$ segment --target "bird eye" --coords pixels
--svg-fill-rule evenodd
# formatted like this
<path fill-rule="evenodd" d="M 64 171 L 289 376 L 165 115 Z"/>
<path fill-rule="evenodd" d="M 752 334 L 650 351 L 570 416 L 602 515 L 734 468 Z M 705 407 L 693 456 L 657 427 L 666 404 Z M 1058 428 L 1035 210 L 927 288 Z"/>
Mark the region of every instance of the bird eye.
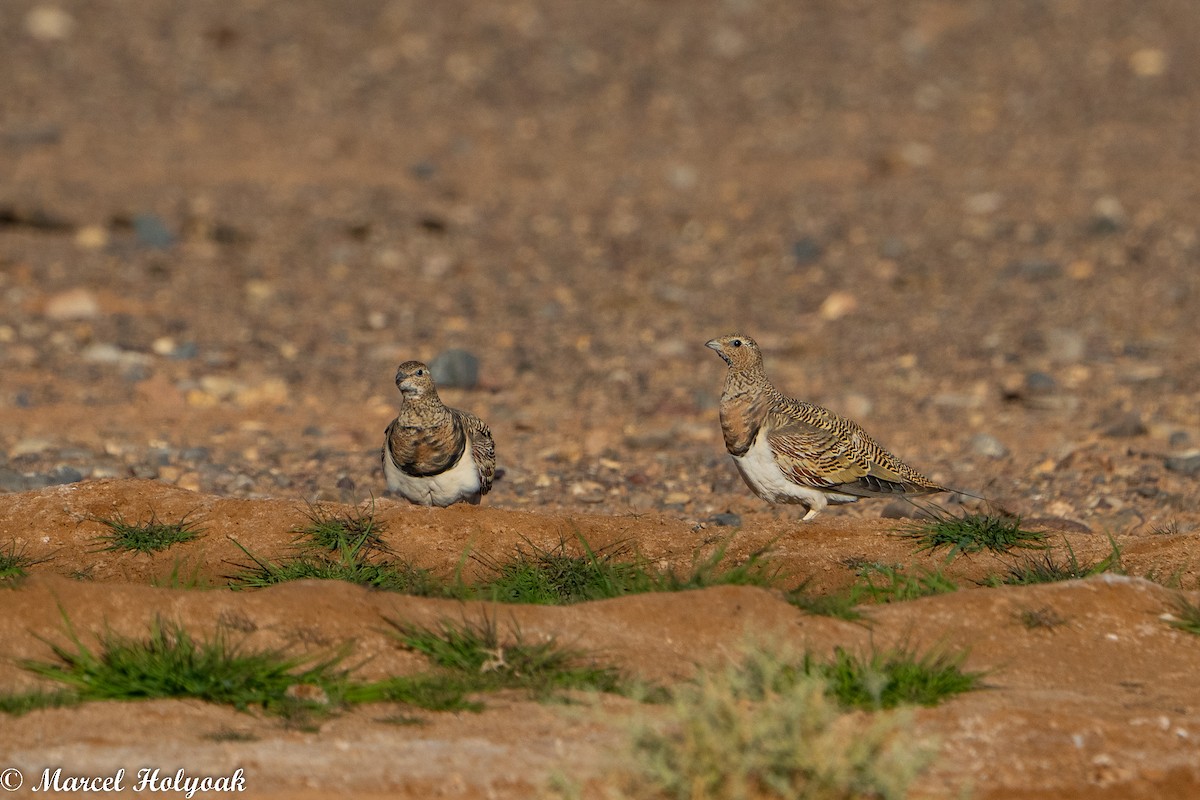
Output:
<path fill-rule="evenodd" d="M 417 369 L 414 374 L 417 376 L 422 376 L 426 373 L 424 369 Z"/>
<path fill-rule="evenodd" d="M 731 343 L 733 347 L 741 347 L 743 342 L 739 339 L 734 339 Z"/>

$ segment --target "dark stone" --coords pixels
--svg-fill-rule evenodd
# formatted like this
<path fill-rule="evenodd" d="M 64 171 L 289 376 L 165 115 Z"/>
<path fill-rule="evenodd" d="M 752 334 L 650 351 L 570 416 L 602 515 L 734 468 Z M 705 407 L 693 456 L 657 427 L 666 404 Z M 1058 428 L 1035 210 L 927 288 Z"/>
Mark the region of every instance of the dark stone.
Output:
<path fill-rule="evenodd" d="M 454 348 L 443 351 L 430 362 L 430 369 L 434 380 L 438 387 L 470 389 L 475 388 L 478 384 L 479 361 L 477 357 L 465 350 Z"/>
<path fill-rule="evenodd" d="M 206 447 L 200 447 L 184 448 L 179 454 L 180 460 L 187 462 L 198 462 L 209 461 L 211 458 L 211 451 Z"/>
<path fill-rule="evenodd" d="M 138 244 L 144 247 L 155 249 L 168 249 L 175 244 L 175 236 L 159 216 L 146 213 L 134 215 L 132 222 L 135 237 Z"/>
<path fill-rule="evenodd" d="M 1038 282 L 1056 279 L 1062 276 L 1062 267 L 1058 262 L 1036 259 L 1027 259 L 1011 262 L 1006 271 L 1011 276 L 1034 282 Z"/>
<path fill-rule="evenodd" d="M 1053 376 L 1043 372 L 1037 371 L 1027 374 L 1025 381 L 1027 391 L 1032 394 L 1043 394 L 1052 392 L 1057 389 L 1057 383 Z"/>
<path fill-rule="evenodd" d="M 739 514 L 728 512 L 713 514 L 706 521 L 718 526 L 741 527 L 742 523 L 742 519 Z"/>
<path fill-rule="evenodd" d="M 1087 233 L 1093 236 L 1104 236 L 1113 234 L 1119 232 L 1122 227 L 1121 221 L 1113 216 L 1103 215 L 1097 215 L 1091 219 L 1086 227 Z"/>
<path fill-rule="evenodd" d="M 1135 437 L 1145 435 L 1148 431 L 1139 413 L 1135 411 L 1129 411 L 1105 423 L 1102 431 L 1105 436 L 1119 438 Z"/>
<path fill-rule="evenodd" d="M 428 215 L 421 218 L 418 223 L 421 228 L 427 232 L 437 234 L 442 234 L 446 233 L 448 226 L 445 220 L 431 215 Z"/>
<path fill-rule="evenodd" d="M 186 341 L 178 344 L 169 355 L 172 360 L 189 360 L 197 357 L 199 353 L 198 344 L 192 341 Z"/>
<path fill-rule="evenodd" d="M 434 177 L 437 171 L 437 167 L 434 162 L 427 160 L 422 160 L 410 166 L 409 171 L 415 177 L 422 180 L 428 180 Z"/>
<path fill-rule="evenodd" d="M 1187 445 L 1190 440 L 1190 434 L 1186 431 L 1176 431 L 1171 434 L 1168 440 L 1170 446 L 1174 448 L 1181 448 Z"/>
<path fill-rule="evenodd" d="M 355 487 L 355 482 L 349 476 L 343 475 L 338 480 L 336 484 L 337 488 L 345 490 L 353 490 Z"/>
<path fill-rule="evenodd" d="M 1194 453 L 1186 456 L 1174 456 L 1166 458 L 1164 464 L 1166 469 L 1189 476 L 1195 476 L 1200 475 L 1200 453 Z"/>
<path fill-rule="evenodd" d="M 0 491 L 7 492 L 18 492 L 23 491 L 26 487 L 26 482 L 24 476 L 18 471 L 8 468 L 0 467 Z"/>
<path fill-rule="evenodd" d="M 811 237 L 803 237 L 792 244 L 792 254 L 795 261 L 798 266 L 803 266 L 817 262 L 823 254 L 823 247 L 817 240 Z"/>
<path fill-rule="evenodd" d="M 63 465 L 50 472 L 47 477 L 49 478 L 52 484 L 57 485 L 75 483 L 83 480 L 83 474 L 77 469 L 70 466 Z"/>

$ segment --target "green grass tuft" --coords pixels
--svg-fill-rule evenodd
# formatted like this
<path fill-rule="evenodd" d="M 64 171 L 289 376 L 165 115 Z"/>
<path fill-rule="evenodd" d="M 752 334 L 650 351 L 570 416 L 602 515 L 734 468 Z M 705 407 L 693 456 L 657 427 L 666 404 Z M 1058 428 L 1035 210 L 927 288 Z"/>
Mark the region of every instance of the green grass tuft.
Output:
<path fill-rule="evenodd" d="M 849 595 L 849 601 L 856 605 L 863 602 L 884 603 L 902 602 L 928 596 L 958 591 L 958 585 L 943 573 L 940 568 L 932 571 L 923 568 L 917 573 L 906 573 L 903 567 L 884 566 L 879 568 L 863 571 L 861 579 L 852 586 Z"/>
<path fill-rule="evenodd" d="M 1195 635 L 1200 635 L 1200 605 L 1191 602 L 1181 595 L 1176 598 L 1175 605 L 1174 619 L 1170 620 L 1171 626 Z"/>
<path fill-rule="evenodd" d="M 403 646 L 426 655 L 435 665 L 445 671 L 444 677 L 465 693 L 511 689 L 523 689 L 540 698 L 547 698 L 566 690 L 586 690 L 615 693 L 628 693 L 633 689 L 614 668 L 598 664 L 583 653 L 560 647 L 552 638 L 536 644 L 526 641 L 517 627 L 507 636 L 502 635 L 494 620 L 485 617 L 482 622 L 457 624 L 443 622 L 435 629 L 411 627 L 392 622 L 397 636 Z"/>
<path fill-rule="evenodd" d="M 72 706 L 80 703 L 80 697 L 76 692 L 63 690 L 54 691 L 32 690 L 33 691 L 5 694 L 0 694 L 0 713 L 16 716 L 42 709 Z"/>
<path fill-rule="evenodd" d="M 528 549 L 518 547 L 512 557 L 504 561 L 475 555 L 475 559 L 495 576 L 468 590 L 474 596 L 499 602 L 553 605 L 563 605 L 648 591 L 653 588 L 653 579 L 639 560 L 619 560 L 631 555 L 628 546 L 620 543 L 596 551 L 580 536 L 581 554 L 570 554 L 565 538 L 555 548 L 543 548 L 527 541 Z"/>
<path fill-rule="evenodd" d="M 213 582 L 201 573 L 201 568 L 199 564 L 193 566 L 189 573 L 185 575 L 183 571 L 184 567 L 183 563 L 178 559 L 174 562 L 171 572 L 164 577 L 151 579 L 151 585 L 160 588 L 185 589 L 209 589 L 214 588 Z"/>
<path fill-rule="evenodd" d="M 390 552 L 382 538 L 386 525 L 374 518 L 374 501 L 368 513 L 357 507 L 350 511 L 339 513 L 329 511 L 318 505 L 309 505 L 307 515 L 310 523 L 295 530 L 300 536 L 300 544 L 308 544 L 320 550 L 338 553 L 348 549 L 359 551 L 364 555 L 374 552 Z"/>
<path fill-rule="evenodd" d="M 353 544 L 342 544 L 334 554 L 309 553 L 276 563 L 256 556 L 239 543 L 234 542 L 250 560 L 251 564 L 241 564 L 238 572 L 226 578 L 231 589 L 256 589 L 291 581 L 308 579 L 339 580 L 376 589 L 420 596 L 447 596 L 448 592 L 445 585 L 429 572 L 403 561 L 390 559 L 368 560 L 363 539 Z"/>
<path fill-rule="evenodd" d="M 853 622 L 865 620 L 865 615 L 858 609 L 859 601 L 850 593 L 817 594 L 807 591 L 808 580 L 796 588 L 786 593 L 786 598 L 789 603 L 806 612 L 814 615 L 831 617 Z"/>
<path fill-rule="evenodd" d="M 668 708 L 665 725 L 639 727 L 633 737 L 633 758 L 640 768 L 635 787 L 658 796 L 688 800 L 701 797 L 742 798 L 905 798 L 912 781 L 931 763 L 935 748 L 913 737 L 911 716 L 904 710 L 866 717 L 844 714 L 827 692 L 824 678 L 799 672 L 791 661 L 763 651 L 750 652 L 743 663 L 718 670 L 702 670 L 693 682 L 677 689 Z"/>
<path fill-rule="evenodd" d="M 553 548 L 542 548 L 530 543 L 527 550 L 518 548 L 514 556 L 506 561 L 476 557 L 495 576 L 472 587 L 463 587 L 461 595 L 501 602 L 561 605 L 640 593 L 684 591 L 722 585 L 774 586 L 778 581 L 777 571 L 765 565 L 766 547 L 756 551 L 740 564 L 725 566 L 728 541 L 722 544 L 706 557 L 695 557 L 691 568 L 685 572 L 656 569 L 622 542 L 597 551 L 580 537 L 580 553 L 570 553 L 566 539 Z"/>
<path fill-rule="evenodd" d="M 345 680 L 345 672 L 335 669 L 346 653 L 339 653 L 322 660 L 288 656 L 279 651 L 243 651 L 220 629 L 212 639 L 196 640 L 179 625 L 155 620 L 147 638 L 127 638 L 108 631 L 98 637 L 98 650 L 87 647 L 67 623 L 67 633 L 71 646 L 49 643 L 57 660 L 52 662 L 27 661 L 22 665 L 31 672 L 69 686 L 82 700 L 191 697 L 244 710 L 253 707 L 279 712 L 296 705 L 322 706 L 325 701 L 305 700 L 307 689 L 314 698 L 340 687 Z"/>
<path fill-rule="evenodd" d="M 723 567 L 730 540 L 723 541 L 708 557 L 694 558 L 690 572 L 681 575 L 671 571 L 657 575 L 656 591 L 678 591 L 707 588 L 720 585 L 751 586 L 770 588 L 777 586 L 780 580 L 779 568 L 768 565 L 764 559 L 774 542 L 772 542 L 753 552 L 742 563 Z"/>
<path fill-rule="evenodd" d="M 952 653 L 934 650 L 921 656 L 905 646 L 885 651 L 873 651 L 865 656 L 853 654 L 842 648 L 836 648 L 832 661 L 820 662 L 807 653 L 799 670 L 804 674 L 821 678 L 826 682 L 829 692 L 845 707 L 873 710 L 893 708 L 902 704 L 935 705 L 950 696 L 978 688 L 984 674 L 961 670 L 966 652 Z"/>
<path fill-rule="evenodd" d="M 1005 585 L 1032 585 L 1086 578 L 1108 572 L 1124 575 L 1124 570 L 1121 560 L 1121 549 L 1110 536 L 1111 550 L 1104 558 L 1093 562 L 1080 562 L 1068 540 L 1066 546 L 1068 555 L 1064 561 L 1059 559 L 1049 552 L 1045 552 L 1036 557 L 1029 557 L 1008 567 L 1003 575 L 992 575 L 985 583 L 992 586 Z"/>
<path fill-rule="evenodd" d="M 158 520 L 157 513 L 152 510 L 147 520 L 131 523 L 126 521 L 119 515 L 114 518 L 99 518 L 95 520 L 109 528 L 109 532 L 97 538 L 106 543 L 100 551 L 131 551 L 149 553 L 164 550 L 175 544 L 195 540 L 203 531 L 193 522 L 188 520 L 188 515 L 173 523 Z"/>
<path fill-rule="evenodd" d="M 973 554 L 986 550 L 996 553 L 1007 553 L 1018 548 L 1044 548 L 1045 534 L 1020 528 L 1020 517 L 964 514 L 960 517 L 941 510 L 930 520 L 914 524 L 897 532 L 901 536 L 917 543 L 917 552 L 934 552 L 948 548 L 947 561 L 961 554 Z"/>
<path fill-rule="evenodd" d="M 28 569 L 34 565 L 48 561 L 48 557 L 36 559 L 28 555 L 24 546 L 18 547 L 14 539 L 6 551 L 0 549 L 0 586 L 13 583 L 26 576 Z"/>

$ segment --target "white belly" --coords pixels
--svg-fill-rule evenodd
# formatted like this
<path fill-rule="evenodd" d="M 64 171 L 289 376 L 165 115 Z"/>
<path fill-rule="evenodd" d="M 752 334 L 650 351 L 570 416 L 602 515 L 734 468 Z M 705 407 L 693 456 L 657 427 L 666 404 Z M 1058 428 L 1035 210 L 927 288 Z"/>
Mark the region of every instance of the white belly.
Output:
<path fill-rule="evenodd" d="M 822 509 L 828 502 L 839 503 L 854 502 L 857 497 L 797 484 L 787 477 L 776 462 L 768 444 L 764 433 L 760 431 L 751 446 L 743 456 L 733 456 L 734 462 L 747 485 L 760 497 L 772 503 L 798 503 L 810 508 Z"/>
<path fill-rule="evenodd" d="M 401 495 L 413 503 L 443 507 L 462 501 L 477 502 L 481 486 L 480 476 L 470 455 L 470 442 L 468 441 L 462 455 L 452 467 L 435 476 L 421 477 L 408 475 L 394 465 L 389 455 L 382 460 L 388 489 Z"/>

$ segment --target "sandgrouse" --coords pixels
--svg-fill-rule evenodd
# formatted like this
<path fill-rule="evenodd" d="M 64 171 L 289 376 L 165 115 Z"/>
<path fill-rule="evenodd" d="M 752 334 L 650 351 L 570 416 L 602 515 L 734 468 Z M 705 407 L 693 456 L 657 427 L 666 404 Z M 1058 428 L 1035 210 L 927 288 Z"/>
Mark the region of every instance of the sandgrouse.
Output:
<path fill-rule="evenodd" d="M 851 503 L 862 497 L 930 494 L 946 491 L 886 451 L 856 423 L 819 406 L 784 396 L 770 383 L 764 371 L 761 351 L 753 339 L 743 335 L 728 335 L 706 342 L 729 365 L 719 408 L 724 442 L 746 484 L 760 497 L 771 503 L 798 503 L 807 508 L 803 520 L 810 520 L 830 503 Z"/>
<path fill-rule="evenodd" d="M 402 403 L 398 416 L 388 426 L 382 453 L 383 469 L 389 489 L 416 504 L 443 507 L 462 501 L 478 504 L 482 496 L 490 490 L 495 470 L 495 446 L 489 427 L 473 414 L 445 406 L 440 399 L 428 367 L 419 361 L 406 361 L 398 367 L 395 382 L 402 395 Z"/>

